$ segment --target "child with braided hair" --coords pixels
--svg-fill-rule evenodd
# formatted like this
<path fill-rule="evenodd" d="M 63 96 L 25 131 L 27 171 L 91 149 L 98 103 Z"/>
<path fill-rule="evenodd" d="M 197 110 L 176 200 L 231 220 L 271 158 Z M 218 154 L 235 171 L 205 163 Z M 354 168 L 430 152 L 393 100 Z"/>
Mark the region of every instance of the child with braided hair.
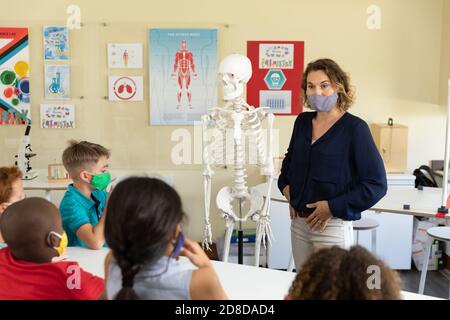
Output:
<path fill-rule="evenodd" d="M 110 195 L 106 208 L 105 237 L 107 245 L 111 248 L 111 252 L 105 259 L 106 292 L 108 299 L 126 300 L 145 299 L 187 300 L 228 299 L 223 289 L 208 257 L 197 242 L 185 238 L 181 230 L 182 221 L 185 215 L 183 211 L 180 197 L 174 189 L 161 180 L 147 177 L 132 177 L 118 183 Z M 185 256 L 199 269 L 193 269 L 191 265 L 178 260 L 179 255 Z"/>

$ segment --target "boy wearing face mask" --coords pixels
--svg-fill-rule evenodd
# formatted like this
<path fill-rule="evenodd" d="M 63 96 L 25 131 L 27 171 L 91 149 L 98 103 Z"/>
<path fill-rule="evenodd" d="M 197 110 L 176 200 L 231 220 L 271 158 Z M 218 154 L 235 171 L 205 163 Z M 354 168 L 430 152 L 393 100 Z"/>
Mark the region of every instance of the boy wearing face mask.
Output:
<path fill-rule="evenodd" d="M 104 226 L 105 216 L 103 213 L 108 194 L 105 190 L 111 180 L 111 175 L 107 170 L 108 166 L 107 162 L 110 155 L 109 150 L 100 145 L 85 141 L 70 141 L 70 145 L 64 152 L 62 158 L 63 163 L 73 182 L 68 188 L 60 204 L 60 210 L 63 226 L 67 234 L 69 246 L 78 246 L 87 247 L 91 249 L 99 249 L 105 244 L 104 233 Z"/>
<path fill-rule="evenodd" d="M 12 204 L 5 211 L 1 221 L 0 228 L 8 247 L 0 249 L 0 300 L 7 299 L 34 300 L 52 300 L 56 299 L 71 300 L 77 299 L 86 300 L 98 299 L 104 291 L 104 280 L 82 270 L 76 262 L 61 261 L 67 246 L 67 237 L 62 227 L 60 215 L 56 206 L 43 198 L 32 197 Z"/>
<path fill-rule="evenodd" d="M 22 180 L 22 174 L 18 167 L 0 167 L 0 220 L 2 215 L 2 214 L 7 207 L 13 203 L 21 200 L 25 197 Z M 4 240 L 0 231 L 0 248 L 5 247 Z"/>

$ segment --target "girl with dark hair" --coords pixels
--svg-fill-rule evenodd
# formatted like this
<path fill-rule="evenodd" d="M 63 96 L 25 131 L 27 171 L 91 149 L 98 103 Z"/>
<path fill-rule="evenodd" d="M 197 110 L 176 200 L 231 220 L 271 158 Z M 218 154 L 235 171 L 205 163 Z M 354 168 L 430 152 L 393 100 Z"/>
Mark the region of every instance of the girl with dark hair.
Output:
<path fill-rule="evenodd" d="M 109 299 L 163 299 L 168 300 L 175 299 L 179 300 L 198 299 L 227 299 L 226 295 L 208 257 L 197 242 L 185 238 L 181 230 L 182 221 L 185 216 L 180 197 L 174 189 L 159 179 L 144 177 L 133 177 L 120 182 L 113 190 L 108 201 L 106 210 L 107 214 L 105 224 L 105 239 L 112 253 L 108 255 L 105 261 L 106 292 Z M 194 270 L 190 264 L 178 261 L 179 254 L 185 256 L 199 269 Z"/>

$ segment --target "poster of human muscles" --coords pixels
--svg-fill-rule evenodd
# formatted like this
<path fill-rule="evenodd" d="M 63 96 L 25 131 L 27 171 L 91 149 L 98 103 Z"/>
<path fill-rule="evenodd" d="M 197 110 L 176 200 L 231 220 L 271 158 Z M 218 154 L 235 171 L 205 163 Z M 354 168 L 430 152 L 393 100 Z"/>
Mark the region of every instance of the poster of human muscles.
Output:
<path fill-rule="evenodd" d="M 217 41 L 217 29 L 150 29 L 149 36 L 150 50 L 149 57 L 150 61 L 149 66 L 150 79 L 149 83 L 150 101 L 150 125 L 190 125 L 200 120 L 202 115 L 206 113 L 208 109 L 217 105 L 216 97 Z"/>

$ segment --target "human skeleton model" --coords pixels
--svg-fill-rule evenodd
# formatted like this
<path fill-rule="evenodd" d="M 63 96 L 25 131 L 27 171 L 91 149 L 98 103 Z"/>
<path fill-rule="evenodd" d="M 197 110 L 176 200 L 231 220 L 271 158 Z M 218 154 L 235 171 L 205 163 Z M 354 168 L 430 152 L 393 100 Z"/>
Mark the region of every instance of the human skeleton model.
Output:
<path fill-rule="evenodd" d="M 192 109 L 191 100 L 191 93 L 189 89 L 191 78 L 191 72 L 195 80 L 198 77 L 195 71 L 195 67 L 192 52 L 187 50 L 187 45 L 186 40 L 182 40 L 181 46 L 181 50 L 176 53 L 174 67 L 172 75 L 172 79 L 178 78 L 179 90 L 177 96 L 177 109 L 179 109 L 181 102 L 183 87 L 185 87 L 186 92 L 189 103 L 189 108 Z"/>
<path fill-rule="evenodd" d="M 247 104 L 243 99 L 244 87 L 252 75 L 251 61 L 247 57 L 237 54 L 231 54 L 222 61 L 219 67 L 219 76 L 222 82 L 224 91 L 224 100 L 229 102 L 224 108 L 216 107 L 211 109 L 209 114 L 202 116 L 203 133 L 204 193 L 205 208 L 204 223 L 204 236 L 203 247 L 209 249 L 212 239 L 210 220 L 211 183 L 213 172 L 211 166 L 215 164 L 225 164 L 223 149 L 224 147 L 226 129 L 233 129 L 233 135 L 235 155 L 234 160 L 234 187 L 225 186 L 217 194 L 216 203 L 222 217 L 226 223 L 226 229 L 223 256 L 222 261 L 228 261 L 230 242 L 234 226 L 236 222 L 240 224 L 249 218 L 256 223 L 255 266 L 259 266 L 259 259 L 261 242 L 266 246 L 266 237 L 270 246 L 272 235 L 269 208 L 271 187 L 274 170 L 272 158 L 272 132 L 274 115 L 268 112 L 269 107 L 255 108 Z M 255 188 L 248 188 L 246 184 L 246 176 L 244 167 L 245 157 L 242 142 L 242 133 L 252 133 L 256 139 L 257 157 L 257 162 L 261 169 L 261 174 L 267 177 L 268 189 L 265 199 Z M 250 209 L 243 218 L 240 212 L 238 217 L 233 209 L 233 201 L 238 201 L 241 212 L 243 202 L 250 201 Z M 266 117 L 268 121 L 268 150 L 266 158 L 261 125 Z M 210 139 L 206 128 L 211 121 L 214 125 L 215 132 Z M 214 151 L 213 158 L 209 154 L 209 150 Z"/>

